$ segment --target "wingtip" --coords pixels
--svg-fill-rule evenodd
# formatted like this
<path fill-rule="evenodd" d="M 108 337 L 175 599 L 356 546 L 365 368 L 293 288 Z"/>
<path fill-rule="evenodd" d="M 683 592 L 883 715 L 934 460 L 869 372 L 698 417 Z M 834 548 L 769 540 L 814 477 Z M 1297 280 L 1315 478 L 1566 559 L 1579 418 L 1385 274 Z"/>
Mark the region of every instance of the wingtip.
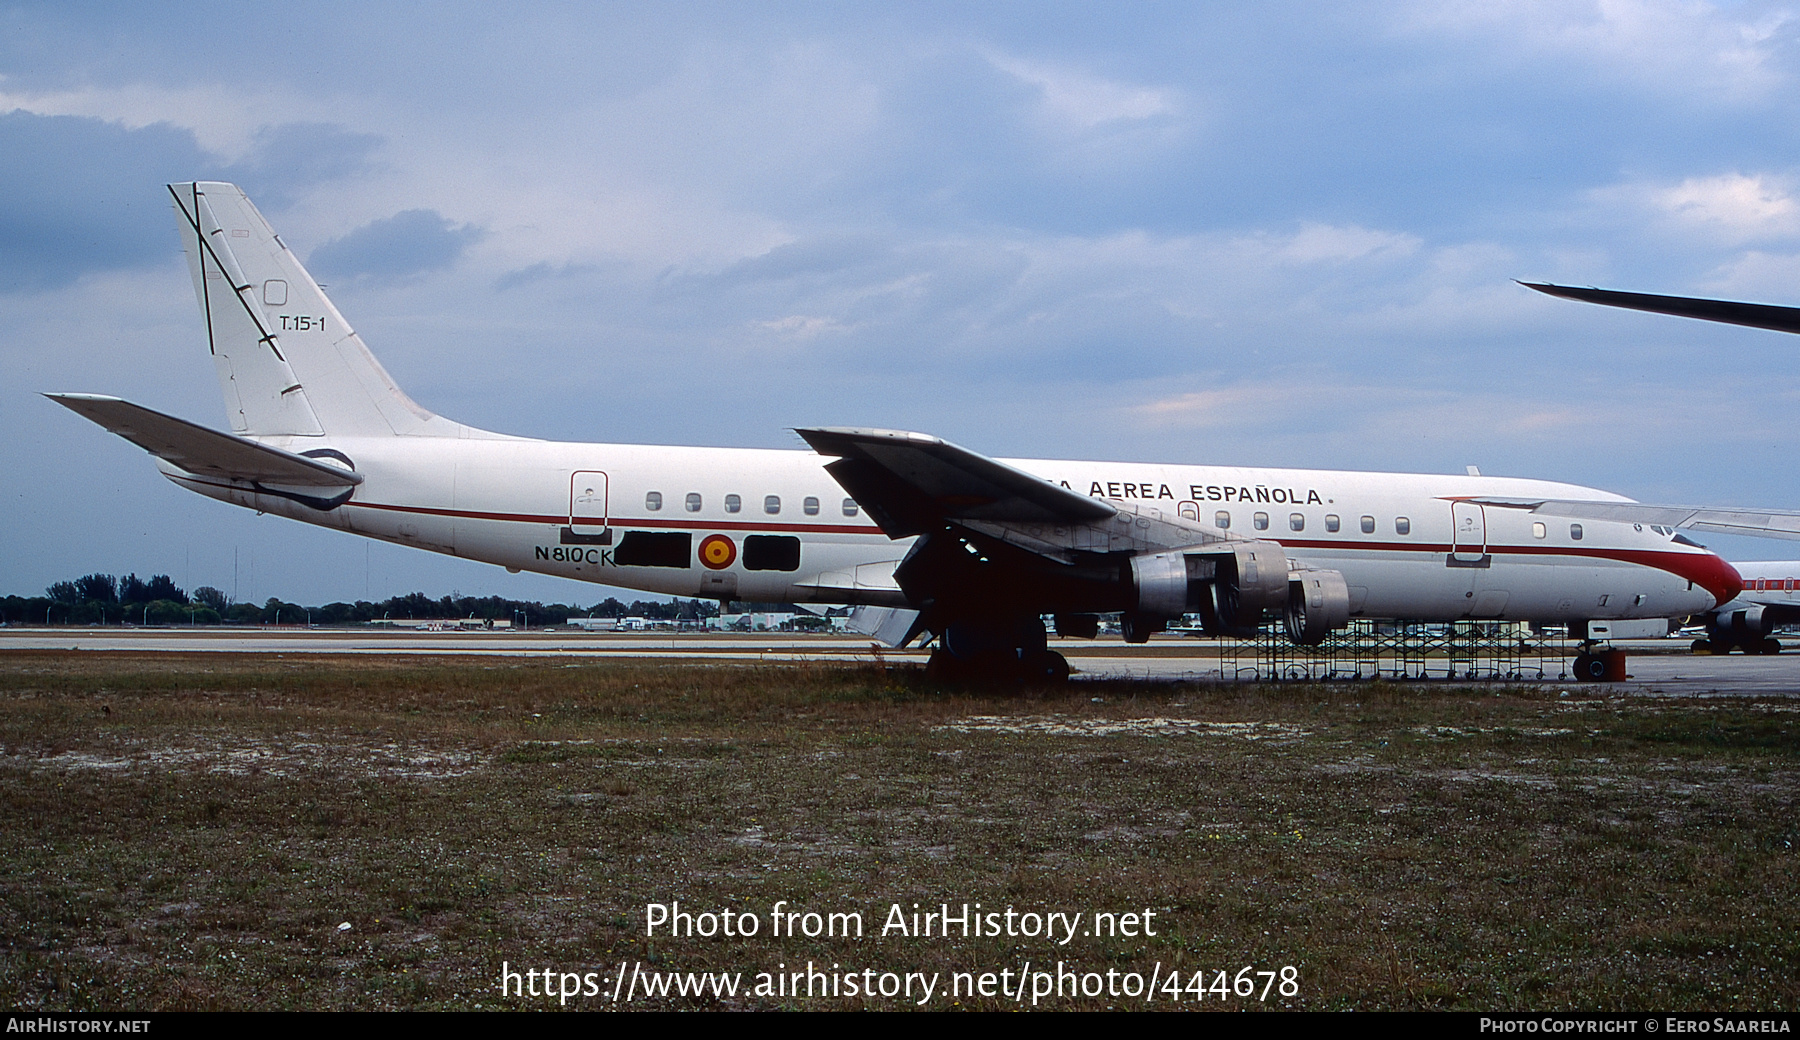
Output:
<path fill-rule="evenodd" d="M 123 399 L 110 395 L 64 392 L 40 392 L 41 396 L 65 405 L 71 402 L 122 402 Z"/>

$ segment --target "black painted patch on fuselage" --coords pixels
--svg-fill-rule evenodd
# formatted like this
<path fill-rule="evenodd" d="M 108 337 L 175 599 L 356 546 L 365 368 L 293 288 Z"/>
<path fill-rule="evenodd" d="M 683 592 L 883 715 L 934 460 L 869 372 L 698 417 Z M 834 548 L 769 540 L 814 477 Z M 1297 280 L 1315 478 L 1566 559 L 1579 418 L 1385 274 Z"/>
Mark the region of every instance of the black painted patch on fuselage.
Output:
<path fill-rule="evenodd" d="M 622 567 L 631 566 L 686 568 L 691 567 L 692 535 L 688 532 L 658 532 L 628 531 L 623 533 L 613 554 L 614 565 Z"/>

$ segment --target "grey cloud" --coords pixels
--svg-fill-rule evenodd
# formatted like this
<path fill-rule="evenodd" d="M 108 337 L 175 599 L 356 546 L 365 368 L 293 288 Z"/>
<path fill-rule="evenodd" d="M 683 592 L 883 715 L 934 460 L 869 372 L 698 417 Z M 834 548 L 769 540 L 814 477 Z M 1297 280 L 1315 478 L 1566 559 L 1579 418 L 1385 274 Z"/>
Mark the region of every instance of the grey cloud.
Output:
<path fill-rule="evenodd" d="M 554 279 L 567 279 L 588 274 L 598 269 L 595 265 L 574 263 L 554 266 L 548 262 L 540 262 L 529 266 L 509 271 L 495 280 L 494 289 L 499 292 L 538 282 Z"/>
<path fill-rule="evenodd" d="M 259 130 L 255 150 L 241 163 L 226 165 L 200 148 L 190 131 L 162 123 L 133 130 L 89 116 L 42 116 L 19 110 L 0 115 L 0 292 L 41 290 L 65 285 L 87 273 L 165 262 L 178 248 L 164 184 L 197 179 L 221 179 L 243 184 L 265 210 L 280 212 L 307 185 L 348 176 L 367 168 L 369 154 L 382 139 L 320 123 L 289 123 Z"/>
<path fill-rule="evenodd" d="M 846 271 L 864 270 L 873 264 L 883 264 L 892 260 L 892 248 L 890 244 L 868 235 L 824 235 L 778 246 L 764 253 L 734 263 L 713 280 L 721 284 L 752 283 L 762 281 L 779 281 L 810 276 L 842 277 Z"/>
<path fill-rule="evenodd" d="M 189 132 L 162 124 L 131 130 L 90 118 L 40 115 L 17 111 L 0 116 L 0 292 L 56 288 L 92 271 L 126 268 L 162 260 L 177 248 L 164 184 L 219 170 L 216 161 L 207 159 Z"/>
<path fill-rule="evenodd" d="M 258 206 L 280 211 L 291 204 L 302 189 L 319 183 L 347 178 L 366 172 L 372 167 L 371 155 L 384 139 L 377 135 L 353 132 L 335 124 L 299 122 L 264 127 L 256 132 L 253 152 L 241 165 L 241 180 L 255 180 Z"/>
<path fill-rule="evenodd" d="M 308 265 L 316 274 L 381 283 L 403 282 L 422 273 L 451 268 L 469 246 L 485 237 L 486 230 L 472 225 L 456 225 L 434 210 L 414 209 L 377 220 L 316 248 L 308 259 Z"/>

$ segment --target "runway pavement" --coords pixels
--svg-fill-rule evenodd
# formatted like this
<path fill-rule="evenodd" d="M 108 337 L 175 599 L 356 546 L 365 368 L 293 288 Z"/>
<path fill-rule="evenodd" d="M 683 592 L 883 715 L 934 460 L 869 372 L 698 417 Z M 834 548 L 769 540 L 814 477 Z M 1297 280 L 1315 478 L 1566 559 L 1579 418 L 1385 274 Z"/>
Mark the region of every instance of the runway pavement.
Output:
<path fill-rule="evenodd" d="M 622 658 L 724 663 L 769 662 L 923 663 L 927 653 L 878 648 L 865 637 L 809 634 L 534 631 L 498 632 L 277 628 L 247 629 L 152 629 L 124 628 L 0 628 L 0 651 L 47 650 L 233 653 L 494 656 L 554 656 L 574 658 Z M 1800 650 L 1772 657 L 1695 657 L 1679 651 L 1682 645 L 1665 639 L 1620 642 L 1631 651 L 1628 682 L 1588 686 L 1632 693 L 1701 696 L 1793 696 L 1800 693 Z M 1141 647 L 1106 641 L 1052 640 L 1052 647 L 1065 654 L 1078 678 L 1222 679 L 1216 641 L 1162 636 Z M 1553 675 L 1544 682 L 1575 689 L 1576 682 Z"/>

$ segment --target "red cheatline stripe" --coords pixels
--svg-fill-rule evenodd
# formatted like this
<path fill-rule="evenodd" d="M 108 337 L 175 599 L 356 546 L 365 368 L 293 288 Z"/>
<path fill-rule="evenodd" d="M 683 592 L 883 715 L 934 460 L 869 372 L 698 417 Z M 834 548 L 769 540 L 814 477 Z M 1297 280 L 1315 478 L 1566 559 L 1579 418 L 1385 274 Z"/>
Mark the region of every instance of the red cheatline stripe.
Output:
<path fill-rule="evenodd" d="M 612 526 L 685 530 L 774 531 L 793 533 L 884 535 L 878 526 L 867 524 L 810 524 L 746 521 L 738 522 L 650 518 L 627 519 L 613 516 L 608 523 Z M 413 514 L 503 522 L 542 524 L 562 526 L 570 523 L 569 516 L 475 511 L 351 501 L 339 508 L 362 508 Z M 250 491 L 231 484 L 183 475 L 179 479 L 192 483 L 232 490 Z"/>
<path fill-rule="evenodd" d="M 608 520 L 609 526 L 622 527 L 689 530 L 754 531 L 777 531 L 795 533 L 817 533 L 882 534 L 880 528 L 872 525 L 782 523 L 753 521 L 715 521 L 673 518 L 623 518 L 614 516 Z M 354 507 L 448 517 L 507 522 L 568 525 L 571 519 L 564 515 L 553 516 L 443 509 L 350 501 L 344 508 Z"/>
<path fill-rule="evenodd" d="M 1507 546 L 1487 545 L 1484 551 L 1495 555 L 1572 557 L 1609 560 L 1658 569 L 1693 582 L 1708 591 L 1722 603 L 1734 598 L 1743 588 L 1742 578 L 1730 564 L 1714 554 L 1702 551 L 1685 552 L 1661 550 L 1617 549 L 1580 546 L 1519 545 Z M 1385 542 L 1294 540 L 1277 539 L 1284 547 L 1302 549 L 1408 551 L 1446 554 L 1456 550 L 1448 544 L 1412 544 Z"/>

